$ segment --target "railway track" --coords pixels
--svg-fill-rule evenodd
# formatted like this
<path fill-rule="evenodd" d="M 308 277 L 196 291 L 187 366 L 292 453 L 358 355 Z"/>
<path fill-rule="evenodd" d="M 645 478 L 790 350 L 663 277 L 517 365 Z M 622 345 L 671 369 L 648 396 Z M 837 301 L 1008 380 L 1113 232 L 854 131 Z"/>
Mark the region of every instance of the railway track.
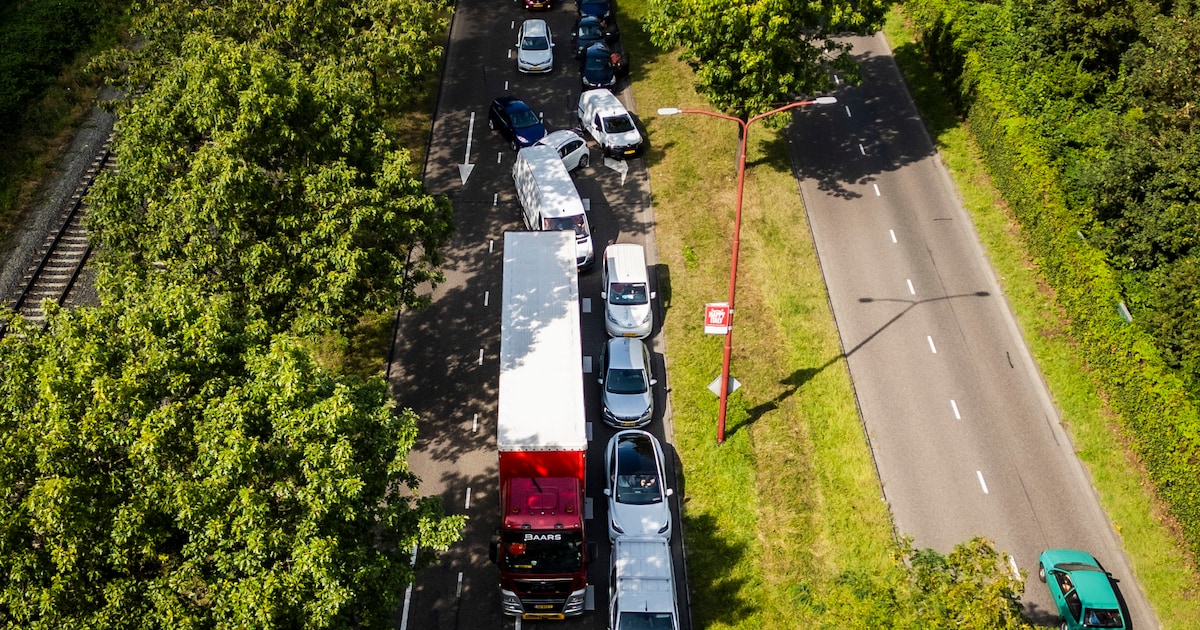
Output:
<path fill-rule="evenodd" d="M 43 244 L 25 271 L 23 288 L 7 306 L 35 325 L 45 326 L 44 301 L 50 300 L 60 305 L 70 305 L 77 283 L 92 250 L 87 238 L 85 223 L 87 207 L 83 200 L 101 170 L 115 166 L 115 155 L 111 152 L 112 139 L 111 134 L 93 159 L 62 212 L 54 228 L 47 235 Z"/>

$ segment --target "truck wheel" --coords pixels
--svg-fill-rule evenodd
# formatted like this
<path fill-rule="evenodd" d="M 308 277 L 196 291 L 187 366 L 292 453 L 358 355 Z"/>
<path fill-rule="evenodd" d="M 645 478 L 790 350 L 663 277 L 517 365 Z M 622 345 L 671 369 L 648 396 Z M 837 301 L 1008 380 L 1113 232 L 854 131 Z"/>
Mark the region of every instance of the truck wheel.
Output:
<path fill-rule="evenodd" d="M 590 158 L 588 154 L 584 154 L 586 155 L 581 156 L 578 163 L 578 168 L 582 169 L 588 167 L 590 163 Z"/>
<path fill-rule="evenodd" d="M 1040 561 L 1039 564 L 1039 569 L 1038 576 L 1041 582 L 1046 583 L 1046 574 L 1044 566 Z"/>

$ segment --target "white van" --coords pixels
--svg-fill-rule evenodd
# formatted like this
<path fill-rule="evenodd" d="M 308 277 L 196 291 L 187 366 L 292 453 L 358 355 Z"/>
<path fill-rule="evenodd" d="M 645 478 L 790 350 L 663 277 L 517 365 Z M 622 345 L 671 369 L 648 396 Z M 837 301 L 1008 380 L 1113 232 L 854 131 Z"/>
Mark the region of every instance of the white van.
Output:
<path fill-rule="evenodd" d="M 651 300 L 655 298 L 655 293 L 650 292 L 644 250 L 641 245 L 627 243 L 609 244 L 604 252 L 603 271 L 603 280 L 601 296 L 605 303 L 605 329 L 610 336 L 644 338 L 652 332 L 653 318 Z"/>
<path fill-rule="evenodd" d="M 523 214 L 526 227 L 531 230 L 569 230 L 575 233 L 577 267 L 582 270 L 590 266 L 594 259 L 591 231 L 583 203 L 571 178 L 558 152 L 553 146 L 534 145 L 519 150 L 512 171 L 512 175 Z"/>
<path fill-rule="evenodd" d="M 606 156 L 622 159 L 638 156 L 643 148 L 643 140 L 630 114 L 617 98 L 609 90 L 600 88 L 583 92 L 580 97 L 577 114 L 580 125 L 600 146 Z"/>
<path fill-rule="evenodd" d="M 668 630 L 680 630 L 679 614 L 676 600 L 670 544 L 665 538 L 618 536 L 614 542 L 611 557 L 609 612 L 609 630 L 631 630 L 648 628 Z"/>

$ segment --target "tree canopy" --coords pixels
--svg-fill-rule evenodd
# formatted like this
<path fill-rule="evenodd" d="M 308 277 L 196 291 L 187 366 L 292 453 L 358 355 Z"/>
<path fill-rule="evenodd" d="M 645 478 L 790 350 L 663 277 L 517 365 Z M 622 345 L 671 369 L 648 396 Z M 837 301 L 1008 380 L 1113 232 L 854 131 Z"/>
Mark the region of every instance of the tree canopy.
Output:
<path fill-rule="evenodd" d="M 439 277 L 440 251 L 452 231 L 448 200 L 428 195 L 414 174 L 408 153 L 383 132 L 383 113 L 353 74 L 314 71 L 254 42 L 238 42 L 202 32 L 185 37 L 179 57 L 123 111 L 114 148 L 121 168 L 101 174 L 91 196 L 90 228 L 103 253 L 102 287 L 111 294 L 122 291 L 125 274 L 165 275 L 203 291 L 233 293 L 245 311 L 281 329 L 308 331 L 342 327 L 365 312 L 416 303 L 416 286 Z"/>
<path fill-rule="evenodd" d="M 647 25 L 652 41 L 663 48 L 682 48 L 682 58 L 695 70 L 697 87 L 717 108 L 745 119 L 795 99 L 798 95 L 810 95 L 831 88 L 830 65 L 854 73 L 848 45 L 835 41 L 833 34 L 850 31 L 866 32 L 879 28 L 889 4 L 888 0 L 797 2 L 786 0 L 650 0 Z"/>
<path fill-rule="evenodd" d="M 197 301 L 187 288 L 161 289 L 108 306 L 51 312 L 46 333 L 27 327 L 0 340 L 0 435 L 0 485 L 0 626 L 30 628 L 386 628 L 416 570 L 410 564 L 412 547 L 443 549 L 458 536 L 463 517 L 444 517 L 439 499 L 412 499 L 416 481 L 404 461 L 417 432 L 412 411 L 396 412 L 383 380 L 333 376 L 319 369 L 293 336 L 269 334 L 262 325 L 245 326 L 226 296 Z"/>

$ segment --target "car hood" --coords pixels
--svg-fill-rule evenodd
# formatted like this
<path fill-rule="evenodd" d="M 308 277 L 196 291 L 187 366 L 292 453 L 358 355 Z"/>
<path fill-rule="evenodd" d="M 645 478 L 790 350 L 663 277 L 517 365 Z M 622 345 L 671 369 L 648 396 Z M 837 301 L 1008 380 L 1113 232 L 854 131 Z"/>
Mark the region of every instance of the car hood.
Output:
<path fill-rule="evenodd" d="M 620 328 L 633 330 L 643 326 L 642 322 L 650 312 L 650 303 L 645 304 L 633 305 L 609 305 L 608 310 L 615 325 Z"/>
<path fill-rule="evenodd" d="M 627 146 L 639 144 L 642 139 L 639 132 L 635 129 L 629 131 L 617 133 L 607 133 L 607 144 L 618 146 Z"/>
<path fill-rule="evenodd" d="M 523 49 L 518 51 L 518 59 L 523 63 L 531 65 L 541 66 L 548 65 L 553 59 L 552 49 L 546 50 L 525 50 Z"/>
<path fill-rule="evenodd" d="M 662 536 L 660 530 L 670 522 L 670 512 L 666 499 L 658 503 L 645 505 L 631 505 L 610 500 L 610 516 L 619 523 L 624 530 L 624 535 L 635 536 Z"/>
<path fill-rule="evenodd" d="M 652 388 L 648 388 L 647 392 L 636 394 L 616 394 L 605 391 L 603 395 L 605 406 L 611 414 L 620 419 L 635 420 L 643 416 L 652 404 Z"/>

